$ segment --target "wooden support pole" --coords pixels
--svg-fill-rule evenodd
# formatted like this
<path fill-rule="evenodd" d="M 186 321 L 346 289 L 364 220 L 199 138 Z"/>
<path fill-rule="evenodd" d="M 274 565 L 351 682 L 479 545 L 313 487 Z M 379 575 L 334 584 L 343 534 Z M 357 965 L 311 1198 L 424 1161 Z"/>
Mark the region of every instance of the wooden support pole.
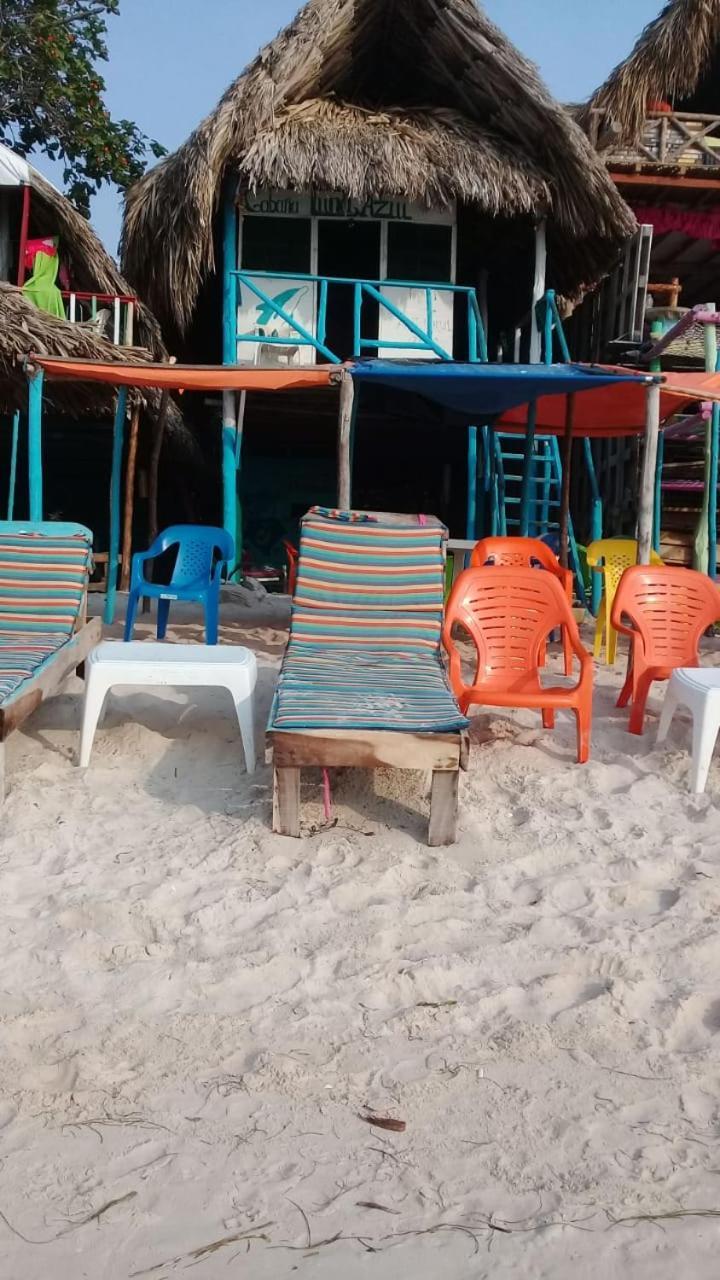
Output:
<path fill-rule="evenodd" d="M 354 383 L 350 374 L 345 370 L 340 383 L 338 437 L 338 509 L 350 511 L 352 498 L 351 473 L 351 442 L 354 399 Z"/>
<path fill-rule="evenodd" d="M 568 568 L 569 562 L 569 521 L 573 435 L 575 408 L 575 393 L 567 395 L 566 404 L 566 412 L 562 456 L 562 478 L 561 501 L 559 518 L 560 562 L 564 568 Z"/>
<path fill-rule="evenodd" d="M 121 561 L 122 563 L 120 585 L 121 592 L 129 590 L 132 550 L 132 538 L 138 441 L 141 406 L 138 404 L 133 407 L 130 423 L 125 479 L 125 485 Z"/>
<path fill-rule="evenodd" d="M 530 329 L 530 348 L 529 357 L 530 363 L 539 363 L 542 355 L 542 333 L 537 312 L 538 304 L 544 296 L 546 288 L 547 248 L 547 231 L 546 220 L 542 219 L 538 224 L 535 230 L 535 252 L 534 275 L 531 306 Z"/>
<path fill-rule="evenodd" d="M 118 388 L 113 430 L 113 434 L 109 506 L 109 540 L 106 597 L 103 622 L 108 625 L 114 621 L 117 588 L 118 560 L 120 545 L 121 501 L 121 487 L 124 434 L 128 389 L 125 385 Z"/>
<path fill-rule="evenodd" d="M 153 440 L 149 465 L 148 486 L 148 540 L 149 546 L 153 543 L 159 532 L 158 497 L 159 473 L 159 465 L 162 448 L 169 397 L 169 392 L 164 389 L 161 393 L 160 402 Z"/>
<path fill-rule="evenodd" d="M 537 401 L 531 401 L 528 407 L 521 492 L 519 532 L 524 537 L 530 536 L 531 510 L 535 496 L 533 478 L 534 444 L 537 414 Z"/>
<path fill-rule="evenodd" d="M 37 369 L 29 375 L 28 434 L 28 473 L 29 495 L 29 517 L 32 522 L 42 521 L 43 513 L 42 427 L 43 369 Z"/>
<path fill-rule="evenodd" d="M 233 540 L 234 555 L 237 561 L 237 480 L 236 447 L 237 422 L 235 393 L 231 390 L 224 390 L 223 397 L 221 436 L 222 500 L 223 526 Z"/>
<path fill-rule="evenodd" d="M 477 537 L 477 490 L 478 468 L 478 428 L 470 425 L 467 430 L 468 437 L 467 442 L 467 500 L 466 523 L 466 538 L 470 540 Z"/>
<path fill-rule="evenodd" d="M 22 287 L 25 277 L 25 255 L 28 237 L 30 213 L 31 193 L 31 187 L 28 183 L 23 185 L 23 197 L 20 234 L 18 260 L 17 283 L 18 287 Z"/>
<path fill-rule="evenodd" d="M 20 411 L 16 410 L 13 415 L 12 422 L 11 448 L 8 490 L 7 519 L 11 521 L 14 517 L 18 446 L 19 439 Z"/>
<path fill-rule="evenodd" d="M 657 462 L 658 440 L 660 425 L 660 385 L 656 383 L 647 387 L 644 449 L 642 465 L 637 528 L 637 563 L 642 564 L 650 564 L 653 529 L 655 475 Z"/>

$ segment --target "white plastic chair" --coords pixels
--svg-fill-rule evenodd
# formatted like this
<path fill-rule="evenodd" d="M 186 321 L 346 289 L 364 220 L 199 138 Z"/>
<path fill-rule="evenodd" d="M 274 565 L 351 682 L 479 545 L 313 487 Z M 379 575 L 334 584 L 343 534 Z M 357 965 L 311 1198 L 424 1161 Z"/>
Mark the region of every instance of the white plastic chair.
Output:
<path fill-rule="evenodd" d="M 693 723 L 692 750 L 692 763 L 690 775 L 690 789 L 697 794 L 704 792 L 714 749 L 720 726 L 720 669 L 704 668 L 679 668 L 672 672 L 666 693 L 658 728 L 657 743 L 665 740 L 676 709 L 681 705 L 690 711 Z"/>
<path fill-rule="evenodd" d="M 257 679 L 257 664 L 255 654 L 243 646 L 176 644 L 149 642 L 128 642 L 106 641 L 97 646 L 86 660 L 84 705 L 79 760 L 80 768 L 88 765 L 95 733 L 109 689 L 118 685 L 178 687 L 224 687 L 230 691 L 238 719 L 248 774 L 254 772 L 256 764 L 254 733 L 254 691 Z"/>

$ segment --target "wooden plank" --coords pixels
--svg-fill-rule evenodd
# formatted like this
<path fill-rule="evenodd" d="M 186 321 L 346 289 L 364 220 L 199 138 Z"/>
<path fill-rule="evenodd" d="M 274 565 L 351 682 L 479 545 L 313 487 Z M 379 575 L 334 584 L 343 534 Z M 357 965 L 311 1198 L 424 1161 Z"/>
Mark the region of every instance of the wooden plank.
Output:
<path fill-rule="evenodd" d="M 646 389 L 646 416 L 644 449 L 638 509 L 637 538 L 638 548 L 636 561 L 640 564 L 649 564 L 652 545 L 654 506 L 655 479 L 658 445 L 660 406 L 660 385 L 654 384 Z"/>
<path fill-rule="evenodd" d="M 351 432 L 355 391 L 352 377 L 346 372 L 340 385 L 339 419 L 338 426 L 338 509 L 349 510 L 351 506 Z"/>
<path fill-rule="evenodd" d="M 276 767 L 274 771 L 273 800 L 273 832 L 294 837 L 300 837 L 300 768 Z"/>
<path fill-rule="evenodd" d="M 720 187 L 720 176 L 714 179 L 705 179 L 685 177 L 676 177 L 664 176 L 658 173 L 626 173 L 618 171 L 610 171 L 609 175 L 617 185 L 633 185 L 667 187 L 675 187 L 683 189 L 701 189 L 718 191 Z"/>
<path fill-rule="evenodd" d="M 88 654 L 100 641 L 102 632 L 102 621 L 98 618 L 91 620 L 64 645 L 57 658 L 41 670 L 35 678 L 27 683 L 20 694 L 0 708 L 0 742 L 4 742 L 11 732 L 33 713 L 45 698 L 55 692 L 69 674 L 83 663 Z"/>
<path fill-rule="evenodd" d="M 459 771 L 445 771 L 435 770 L 432 779 L 430 817 L 428 843 L 431 847 L 451 845 L 455 842 L 457 834 L 458 796 Z"/>
<path fill-rule="evenodd" d="M 268 742 L 272 745 L 275 768 L 298 767 L 356 767 L 363 768 L 390 767 L 415 770 L 450 770 L 459 768 L 462 744 L 460 733 L 428 734 L 365 730 L 353 730 L 310 730 L 298 732 L 269 731 Z"/>

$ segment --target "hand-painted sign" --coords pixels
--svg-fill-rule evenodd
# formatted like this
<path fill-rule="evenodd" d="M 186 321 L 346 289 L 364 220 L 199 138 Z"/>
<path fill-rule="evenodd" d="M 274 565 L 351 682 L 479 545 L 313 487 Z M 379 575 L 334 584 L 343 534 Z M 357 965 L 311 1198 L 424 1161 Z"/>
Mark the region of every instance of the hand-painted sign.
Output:
<path fill-rule="evenodd" d="M 277 217 L 308 217 L 354 221 L 386 221 L 443 225 L 451 225 L 455 222 L 456 212 L 454 205 L 441 209 L 430 209 L 422 205 L 400 199 L 384 198 L 357 200 L 339 193 L 300 193 L 265 189 L 254 193 L 245 192 L 240 201 L 240 212 L 245 215 L 259 215 Z"/>
<path fill-rule="evenodd" d="M 381 285 L 380 293 L 425 336 L 430 339 L 449 357 L 453 355 L 454 293 L 417 287 Z M 385 307 L 379 306 L 379 338 L 381 342 L 405 343 L 420 343 L 423 339 L 408 328 L 407 324 Z M 381 346 L 377 355 L 387 358 L 442 358 L 439 352 L 428 349 L 424 351 L 409 347 Z"/>
<path fill-rule="evenodd" d="M 307 335 L 315 336 L 316 292 L 314 283 L 295 279 L 270 278 L 260 276 L 238 281 L 237 360 L 251 360 L 261 365 L 311 363 L 313 359 L 313 349 L 298 344 L 298 340 Z"/>

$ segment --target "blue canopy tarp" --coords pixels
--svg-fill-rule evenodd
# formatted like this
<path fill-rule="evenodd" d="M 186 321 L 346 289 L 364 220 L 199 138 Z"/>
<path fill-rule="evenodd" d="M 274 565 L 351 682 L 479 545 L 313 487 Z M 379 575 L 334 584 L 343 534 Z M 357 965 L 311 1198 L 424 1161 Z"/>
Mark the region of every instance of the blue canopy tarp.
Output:
<path fill-rule="evenodd" d="M 562 433 L 564 428 L 566 396 L 580 392 L 575 408 L 574 435 L 610 436 L 642 432 L 645 421 L 645 395 L 647 386 L 658 379 L 650 375 L 618 372 L 601 366 L 566 364 L 543 365 L 446 363 L 440 362 L 365 360 L 350 365 L 351 375 L 358 385 L 373 384 L 419 395 L 439 405 L 468 423 L 493 422 L 509 429 L 524 429 L 525 414 L 516 412 L 533 401 L 537 402 L 536 431 Z M 677 401 L 668 396 L 667 414 L 678 411 Z"/>

